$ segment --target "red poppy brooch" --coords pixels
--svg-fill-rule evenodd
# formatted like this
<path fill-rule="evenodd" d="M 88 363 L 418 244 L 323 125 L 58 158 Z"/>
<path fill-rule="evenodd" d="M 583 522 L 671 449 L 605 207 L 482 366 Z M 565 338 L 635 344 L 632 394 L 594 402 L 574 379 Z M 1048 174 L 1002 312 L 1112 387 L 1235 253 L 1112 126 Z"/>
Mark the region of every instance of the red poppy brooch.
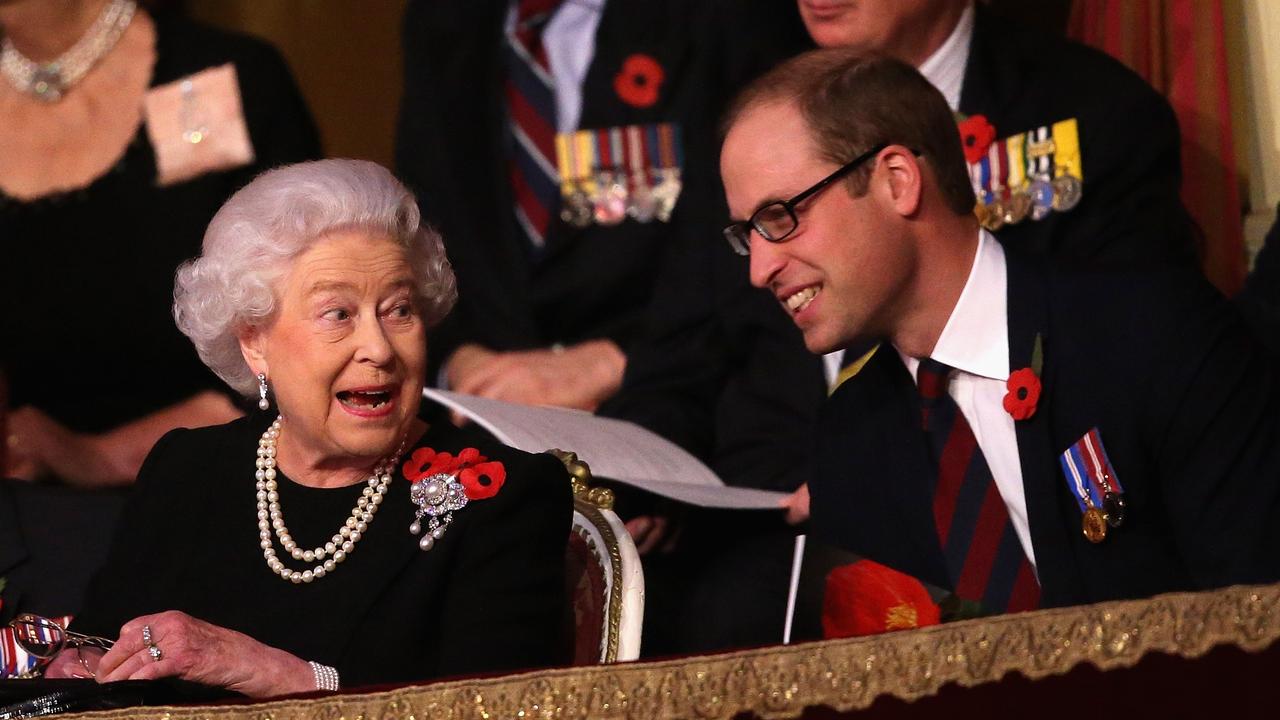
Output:
<path fill-rule="evenodd" d="M 466 506 L 469 501 L 487 499 L 497 494 L 505 481 L 506 470 L 500 462 L 490 461 L 474 448 L 466 448 L 456 456 L 425 447 L 416 449 L 402 467 L 404 475 L 411 482 L 410 499 L 418 508 L 409 531 L 415 535 L 423 534 L 418 546 L 425 551 L 430 550 L 436 541 L 442 538 L 453 519 L 453 513 Z M 425 529 L 421 523 L 424 517 L 429 518 Z"/>
<path fill-rule="evenodd" d="M 626 103 L 637 108 L 647 108 L 657 103 L 660 88 L 665 78 L 665 72 L 656 59 L 645 53 L 635 53 L 625 58 L 621 71 L 614 76 L 614 88 L 620 98 Z"/>
<path fill-rule="evenodd" d="M 1040 376 L 1042 371 L 1043 362 L 1042 339 L 1037 333 L 1034 343 L 1031 366 L 1019 369 L 1011 373 L 1006 382 L 1006 394 L 1003 399 L 1003 408 L 1016 420 L 1025 420 L 1031 418 L 1036 411 L 1041 392 Z"/>
<path fill-rule="evenodd" d="M 991 144 L 996 140 L 996 129 L 983 114 L 975 114 L 959 122 L 958 126 L 965 158 L 968 163 L 979 163 L 986 156 Z"/>

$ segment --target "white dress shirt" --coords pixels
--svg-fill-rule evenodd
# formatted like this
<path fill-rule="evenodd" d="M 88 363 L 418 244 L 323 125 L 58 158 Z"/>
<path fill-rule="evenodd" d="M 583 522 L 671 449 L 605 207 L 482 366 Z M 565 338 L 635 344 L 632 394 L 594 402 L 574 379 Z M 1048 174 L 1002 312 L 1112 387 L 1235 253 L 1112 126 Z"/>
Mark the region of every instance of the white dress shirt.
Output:
<path fill-rule="evenodd" d="M 917 68 L 922 75 L 936 88 L 940 91 L 953 111 L 958 109 L 964 74 L 970 52 L 975 13 L 973 5 L 969 3 L 946 41 Z M 823 362 L 828 387 L 833 387 L 843 362 L 843 349 L 823 355 Z"/>
<path fill-rule="evenodd" d="M 1007 310 L 1007 268 L 1002 246 L 985 230 L 981 230 L 973 264 L 965 286 L 931 354 L 931 358 L 955 369 L 947 391 L 971 427 L 1005 505 L 1019 540 L 1031 565 L 1035 568 L 1014 420 L 1003 407 L 1007 379 L 1010 373 Z M 899 353 L 914 379 L 920 360 Z"/>
<path fill-rule="evenodd" d="M 606 0 L 566 0 L 559 7 L 543 29 L 542 40 L 555 86 L 554 90 L 557 109 L 557 131 L 563 133 L 577 131 L 582 108 L 582 87 L 594 55 L 596 33 Z M 505 25 L 506 33 L 512 32 L 515 25 L 516 8 L 514 2 L 509 10 Z"/>

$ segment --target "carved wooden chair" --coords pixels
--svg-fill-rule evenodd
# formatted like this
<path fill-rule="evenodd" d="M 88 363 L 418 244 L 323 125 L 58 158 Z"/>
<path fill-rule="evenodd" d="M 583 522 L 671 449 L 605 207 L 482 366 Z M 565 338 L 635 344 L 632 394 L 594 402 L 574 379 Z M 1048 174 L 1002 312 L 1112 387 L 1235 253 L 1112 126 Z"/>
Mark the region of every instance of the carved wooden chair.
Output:
<path fill-rule="evenodd" d="M 613 494 L 608 488 L 590 487 L 590 468 L 570 452 L 552 450 L 570 472 L 574 499 L 574 513 L 566 561 L 568 588 L 572 606 L 574 634 L 573 643 L 574 665 L 587 665 L 632 660 L 639 656 L 644 608 L 644 583 L 641 562 L 634 543 L 617 514 L 613 512 Z"/>

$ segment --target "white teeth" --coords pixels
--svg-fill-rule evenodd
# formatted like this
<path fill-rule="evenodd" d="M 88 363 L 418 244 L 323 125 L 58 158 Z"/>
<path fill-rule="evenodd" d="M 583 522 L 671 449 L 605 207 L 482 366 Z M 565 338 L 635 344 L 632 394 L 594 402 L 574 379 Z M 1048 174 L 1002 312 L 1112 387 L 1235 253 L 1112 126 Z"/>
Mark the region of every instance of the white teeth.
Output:
<path fill-rule="evenodd" d="M 801 290 L 786 298 L 785 303 L 788 309 L 794 313 L 802 309 L 818 294 L 819 290 L 818 286 L 809 286 Z"/>

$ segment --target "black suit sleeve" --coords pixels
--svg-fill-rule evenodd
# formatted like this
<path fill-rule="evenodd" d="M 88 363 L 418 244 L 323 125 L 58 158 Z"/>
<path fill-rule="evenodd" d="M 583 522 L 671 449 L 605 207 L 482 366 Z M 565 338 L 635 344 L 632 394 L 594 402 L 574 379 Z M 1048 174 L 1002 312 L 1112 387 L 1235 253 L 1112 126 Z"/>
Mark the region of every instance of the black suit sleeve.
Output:
<path fill-rule="evenodd" d="M 1162 336 L 1174 339 L 1161 351 L 1146 383 L 1144 424 L 1162 481 L 1163 500 L 1176 543 L 1196 586 L 1207 588 L 1244 582 L 1268 582 L 1280 577 L 1280 436 L 1280 386 L 1273 365 L 1244 327 L 1233 307 L 1201 280 L 1198 285 L 1184 284 L 1154 297 L 1165 297 L 1179 325 Z"/>
<path fill-rule="evenodd" d="M 1110 74 L 1125 89 L 1108 94 L 1109 103 L 1091 108 L 1081 129 L 1086 201 L 1074 211 L 1068 212 L 1062 236 L 1071 238 L 1067 259 L 1082 258 L 1093 264 L 1118 266 L 1193 265 L 1196 253 L 1191 220 L 1181 202 L 1181 145 L 1177 121 L 1167 101 L 1126 69 L 1108 58 L 1102 61 L 1115 66 Z"/>
<path fill-rule="evenodd" d="M 106 563 L 95 575 L 86 594 L 82 612 L 74 619 L 73 626 L 77 632 L 115 639 L 122 625 L 135 617 L 167 609 L 156 604 L 155 598 L 143 590 L 149 585 L 145 580 L 170 571 L 180 559 L 171 555 L 169 550 L 175 546 L 168 534 L 176 529 L 164 521 L 173 515 L 173 509 L 184 504 L 170 493 L 166 480 L 182 476 L 174 470 L 181 467 L 183 438 L 191 431 L 179 429 L 168 433 L 159 440 L 144 462 L 128 502 L 119 520 Z"/>
<path fill-rule="evenodd" d="M 1264 245 L 1256 259 L 1255 266 L 1236 301 L 1248 320 L 1259 340 L 1263 342 L 1273 354 L 1280 354 L 1280 207 L 1278 205 L 1276 221 L 1266 235 Z"/>
<path fill-rule="evenodd" d="M 563 464 L 549 455 L 539 455 L 523 466 L 524 477 L 510 479 L 496 496 L 482 502 L 495 504 L 483 523 L 474 524 L 464 548 L 455 561 L 459 571 L 453 575 L 442 605 L 443 613 L 437 645 L 441 648 L 438 675 L 452 676 L 564 664 L 569 659 L 563 626 L 546 623 L 545 618 L 563 616 L 565 597 L 564 562 L 572 508 L 570 487 Z"/>

